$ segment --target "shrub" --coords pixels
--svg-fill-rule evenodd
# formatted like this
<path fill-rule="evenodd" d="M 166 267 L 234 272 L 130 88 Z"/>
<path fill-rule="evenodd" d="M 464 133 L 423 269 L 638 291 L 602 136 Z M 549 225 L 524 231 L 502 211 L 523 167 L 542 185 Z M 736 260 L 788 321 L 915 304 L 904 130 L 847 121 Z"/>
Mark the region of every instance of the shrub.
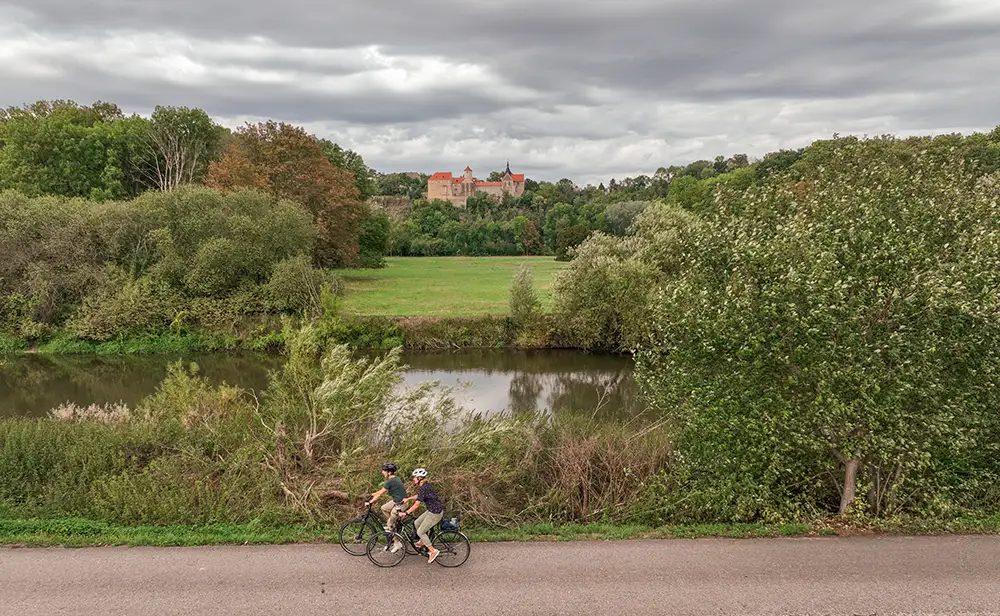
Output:
<path fill-rule="evenodd" d="M 314 269 L 308 256 L 300 255 L 282 261 L 276 264 L 268 281 L 263 290 L 272 309 L 279 312 L 305 312 L 313 316 L 319 316 L 324 312 L 321 294 L 325 285 L 335 292 L 341 288 L 338 277 L 331 272 Z"/>
<path fill-rule="evenodd" d="M 685 262 L 690 237 L 697 233 L 699 222 L 695 216 L 674 206 L 656 203 L 639 215 L 628 237 L 618 238 L 598 233 L 593 235 L 576 250 L 574 259 L 567 269 L 557 275 L 554 285 L 554 311 L 560 336 L 583 348 L 615 351 L 632 350 L 645 341 L 650 308 L 654 302 L 652 295 L 658 284 L 676 275 Z"/>
<path fill-rule="evenodd" d="M 526 264 L 522 264 L 514 276 L 511 287 L 509 304 L 511 317 L 517 326 L 523 329 L 529 326 L 538 318 L 541 308 L 541 304 L 533 284 L 533 276 L 530 266 Z"/>
<path fill-rule="evenodd" d="M 67 329 L 73 334 L 86 340 L 103 341 L 117 337 L 130 336 L 161 331 L 170 324 L 182 302 L 181 297 L 161 282 L 145 277 L 133 281 L 118 268 L 112 268 L 106 279 L 92 294 L 85 298 L 78 312 L 67 323 Z"/>
<path fill-rule="evenodd" d="M 637 378 L 652 404 L 678 423 L 681 464 L 673 478 L 683 498 L 663 505 L 691 519 L 768 520 L 830 510 L 883 516 L 907 513 L 942 515 L 959 513 L 984 495 L 981 484 L 966 477 L 998 478 L 997 420 L 1000 350 L 1000 211 L 996 208 L 1000 187 L 995 177 L 978 179 L 962 162 L 904 149 L 891 139 L 834 144 L 808 181 L 792 181 L 780 176 L 742 193 L 725 187 L 716 192 L 716 209 L 692 236 L 677 274 L 661 282 L 653 304 L 651 345 L 638 351 Z"/>
<path fill-rule="evenodd" d="M 236 316 L 266 312 L 270 308 L 259 309 L 254 295 L 272 276 L 277 263 L 310 254 L 315 236 L 311 216 L 298 205 L 247 189 L 224 195 L 206 189 L 189 187 L 166 193 L 148 192 L 134 201 L 94 203 L 77 199 L 29 198 L 10 192 L 0 194 L 0 247 L 12 258 L 0 262 L 0 330 L 14 337 L 39 340 L 62 328 L 89 340 L 104 340 L 162 330 L 179 315 L 181 325 L 198 300 L 227 300 L 235 298 L 246 304 Z M 232 328 L 232 318 L 217 319 Z M 280 301 L 295 303 L 287 294 Z"/>
<path fill-rule="evenodd" d="M 49 418 L 62 421 L 91 421 L 108 424 L 126 423 L 132 419 L 132 410 L 122 402 L 111 404 L 92 404 L 86 407 L 82 407 L 72 402 L 67 402 L 49 411 Z"/>

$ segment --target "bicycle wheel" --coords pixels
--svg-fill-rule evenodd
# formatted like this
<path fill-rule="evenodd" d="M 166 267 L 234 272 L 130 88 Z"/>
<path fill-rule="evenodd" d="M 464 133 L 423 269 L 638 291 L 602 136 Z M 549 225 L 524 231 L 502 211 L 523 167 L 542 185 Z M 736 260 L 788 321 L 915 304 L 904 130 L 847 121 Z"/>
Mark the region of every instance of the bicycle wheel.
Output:
<path fill-rule="evenodd" d="M 442 531 L 435 536 L 433 540 L 434 548 L 441 552 L 434 561 L 445 567 L 458 567 L 465 563 L 469 557 L 471 552 L 471 545 L 467 537 L 460 532 L 454 531 Z"/>
<path fill-rule="evenodd" d="M 395 540 L 396 541 L 405 542 L 404 538 L 397 533 L 391 532 L 381 531 L 370 537 L 367 546 L 367 556 L 372 563 L 380 567 L 392 567 L 398 564 L 402 561 L 406 554 L 406 550 L 401 548 L 394 552 L 390 551 Z"/>
<path fill-rule="evenodd" d="M 367 543 L 371 536 L 380 531 L 369 519 L 363 518 L 356 518 L 345 523 L 340 527 L 339 534 L 339 542 L 342 548 L 351 555 L 358 556 L 365 556 Z"/>

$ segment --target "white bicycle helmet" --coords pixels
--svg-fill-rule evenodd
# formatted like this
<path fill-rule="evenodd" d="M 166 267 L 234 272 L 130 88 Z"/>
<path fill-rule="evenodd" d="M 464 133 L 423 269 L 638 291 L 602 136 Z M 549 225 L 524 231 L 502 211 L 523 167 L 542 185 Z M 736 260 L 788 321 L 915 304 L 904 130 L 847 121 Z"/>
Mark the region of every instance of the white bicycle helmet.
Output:
<path fill-rule="evenodd" d="M 412 478 L 425 478 L 429 475 L 425 468 L 415 468 L 411 474 Z"/>

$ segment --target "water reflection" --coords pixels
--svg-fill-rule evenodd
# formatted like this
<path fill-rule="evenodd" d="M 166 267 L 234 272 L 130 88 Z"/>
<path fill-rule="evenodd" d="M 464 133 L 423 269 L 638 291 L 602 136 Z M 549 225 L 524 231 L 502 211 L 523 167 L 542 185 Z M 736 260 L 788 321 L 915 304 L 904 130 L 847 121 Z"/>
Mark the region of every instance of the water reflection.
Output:
<path fill-rule="evenodd" d="M 464 406 L 488 413 L 507 411 L 518 413 L 534 411 L 558 412 L 563 411 L 600 416 L 634 415 L 639 411 L 636 388 L 632 375 L 632 361 L 627 357 L 587 354 L 575 351 L 463 351 L 443 354 L 428 353 L 408 355 L 404 358 L 410 367 L 405 376 L 405 383 L 411 386 L 423 381 L 439 380 L 443 385 L 456 387 L 455 397 Z"/>
<path fill-rule="evenodd" d="M 43 416 L 52 408 L 70 400 L 81 405 L 122 401 L 132 406 L 153 392 L 165 376 L 169 365 L 178 360 L 197 363 L 201 374 L 216 384 L 226 383 L 259 390 L 266 387 L 269 370 L 281 365 L 281 358 L 267 355 L 247 354 L 213 354 L 209 355 L 164 355 L 127 357 L 30 355 L 0 358 L 0 416 Z"/>
<path fill-rule="evenodd" d="M 522 413 L 537 410 L 552 412 L 570 412 L 608 417 L 635 414 L 638 410 L 631 360 L 624 357 L 588 354 L 572 351 L 463 351 L 447 353 L 406 353 L 402 360 L 410 367 L 404 375 L 404 386 L 414 386 L 425 381 L 440 381 L 443 385 L 455 388 L 455 396 L 462 405 L 488 414 L 504 411 Z M 27 355 L 0 359 L 0 416 L 44 416 L 49 409 L 70 400 L 80 405 L 122 401 L 132 406 L 154 391 L 165 375 L 169 364 L 179 359 L 198 363 L 204 376 L 214 383 L 224 382 L 260 391 L 266 387 L 268 372 L 281 364 L 281 357 L 253 354 L 216 354 L 212 355 L 118 357 Z"/>

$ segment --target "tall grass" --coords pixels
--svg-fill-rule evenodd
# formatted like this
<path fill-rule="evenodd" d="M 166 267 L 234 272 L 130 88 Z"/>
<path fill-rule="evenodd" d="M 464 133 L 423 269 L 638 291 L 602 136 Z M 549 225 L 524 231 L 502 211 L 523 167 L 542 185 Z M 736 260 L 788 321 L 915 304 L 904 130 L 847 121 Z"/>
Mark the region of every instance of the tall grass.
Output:
<path fill-rule="evenodd" d="M 288 358 L 261 396 L 231 387 L 213 387 L 191 368 L 175 364 L 155 393 L 132 409 L 120 405 L 82 408 L 64 405 L 44 419 L 0 420 L 0 510 L 13 517 L 80 517 L 116 524 L 285 524 L 328 525 L 356 507 L 356 502 L 331 501 L 331 493 L 364 496 L 379 484 L 378 465 L 392 459 L 406 472 L 417 466 L 427 467 L 450 510 L 472 523 L 514 527 L 525 523 L 612 522 L 627 520 L 647 489 L 646 480 L 667 467 L 671 450 L 669 435 L 663 426 L 639 420 L 626 425 L 612 425 L 560 415 L 525 414 L 482 417 L 457 407 L 446 391 L 427 385 L 403 394 L 394 393 L 403 368 L 397 350 L 379 358 L 357 358 L 343 346 L 324 347 L 322 332 L 310 327 L 283 332 Z"/>
<path fill-rule="evenodd" d="M 20 353 L 28 348 L 27 343 L 23 340 L 16 338 L 10 337 L 0 333 L 0 355 Z"/>

